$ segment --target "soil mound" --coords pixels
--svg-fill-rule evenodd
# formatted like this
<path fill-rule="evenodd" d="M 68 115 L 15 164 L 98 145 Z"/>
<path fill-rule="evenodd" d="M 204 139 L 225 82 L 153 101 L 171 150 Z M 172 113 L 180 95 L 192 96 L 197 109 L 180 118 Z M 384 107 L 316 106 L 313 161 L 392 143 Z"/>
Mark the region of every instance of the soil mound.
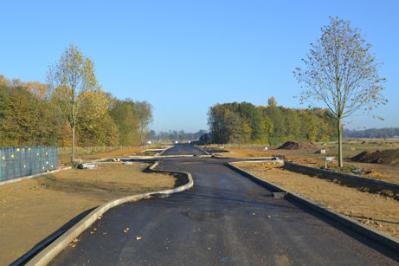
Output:
<path fill-rule="evenodd" d="M 292 150 L 303 149 L 315 149 L 315 145 L 309 142 L 300 143 L 293 141 L 288 141 L 286 142 L 277 148 L 278 149 Z"/>
<path fill-rule="evenodd" d="M 279 145 L 278 149 L 282 149 L 293 150 L 299 149 L 299 143 L 292 141 L 288 141 L 286 142 L 280 146 Z"/>
<path fill-rule="evenodd" d="M 392 149 L 390 150 L 384 150 L 382 151 L 378 150 L 374 152 L 370 152 L 364 151 L 351 158 L 353 162 L 354 161 L 357 162 L 370 163 L 374 163 L 392 165 L 398 165 L 399 167 L 399 149 Z"/>

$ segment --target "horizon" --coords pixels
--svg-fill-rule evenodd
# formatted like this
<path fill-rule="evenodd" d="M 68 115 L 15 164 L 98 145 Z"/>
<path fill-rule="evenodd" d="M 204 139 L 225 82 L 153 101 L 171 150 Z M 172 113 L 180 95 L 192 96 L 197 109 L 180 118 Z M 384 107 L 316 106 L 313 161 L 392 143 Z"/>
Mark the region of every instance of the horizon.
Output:
<path fill-rule="evenodd" d="M 294 68 L 301 65 L 301 59 L 309 52 L 310 44 L 320 37 L 320 27 L 328 23 L 328 16 L 336 16 L 351 21 L 353 27 L 360 29 L 364 39 L 373 45 L 372 52 L 381 63 L 380 74 L 387 79 L 384 94 L 389 101 L 387 105 L 376 109 L 371 116 L 358 112 L 345 122 L 347 129 L 399 127 L 399 118 L 395 115 L 399 102 L 399 54 L 396 50 L 399 40 L 396 34 L 398 1 L 369 1 L 335 2 L 333 6 L 309 1 L 294 3 L 288 1 L 284 4 L 276 1 L 265 3 L 256 0 L 250 5 L 245 3 L 215 2 L 188 3 L 183 1 L 132 4 L 123 2 L 116 5 L 94 2 L 81 3 L 72 1 L 62 3 L 17 1 L 3 4 L 3 14 L 0 18 L 0 28 L 5 36 L 14 36 L 4 40 L 0 55 L 0 74 L 10 79 L 16 78 L 26 81 L 46 81 L 48 66 L 54 64 L 70 43 L 79 46 L 83 53 L 94 61 L 97 77 L 104 90 L 122 99 L 127 98 L 148 102 L 153 106 L 154 120 L 150 128 L 158 131 L 183 130 L 187 132 L 196 132 L 201 129 L 208 130 L 207 115 L 209 107 L 217 103 L 246 101 L 256 105 L 265 105 L 269 97 L 274 96 L 279 106 L 294 108 L 307 108 L 295 98 L 302 91 L 292 74 Z M 382 116 L 384 120 L 372 119 L 373 115 Z M 69 17 L 73 8 L 74 16 Z"/>

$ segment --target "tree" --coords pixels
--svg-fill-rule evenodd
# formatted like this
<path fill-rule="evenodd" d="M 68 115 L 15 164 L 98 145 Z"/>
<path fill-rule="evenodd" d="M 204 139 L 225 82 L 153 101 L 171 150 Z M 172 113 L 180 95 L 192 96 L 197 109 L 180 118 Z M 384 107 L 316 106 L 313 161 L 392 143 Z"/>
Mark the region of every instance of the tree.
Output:
<path fill-rule="evenodd" d="M 281 108 L 276 105 L 272 104 L 273 105 L 268 105 L 264 112 L 270 119 L 271 122 L 273 126 L 272 129 L 273 130 L 272 134 L 269 138 L 269 144 L 274 145 L 275 145 L 281 142 L 284 138 L 285 125 L 284 120 L 284 115 Z"/>
<path fill-rule="evenodd" d="M 15 87 L 1 86 L 0 84 L 0 146 L 14 146 L 38 144 L 55 144 L 57 140 L 57 130 L 58 122 L 54 113 L 55 108 L 50 102 L 45 101 L 25 88 L 23 87 Z"/>
<path fill-rule="evenodd" d="M 118 129 L 119 133 L 119 143 L 122 145 L 135 145 L 139 143 L 140 137 L 138 132 L 139 124 L 135 110 L 135 104 L 132 100 L 126 99 L 128 100 L 115 100 L 110 110 L 110 115 L 114 121 Z"/>
<path fill-rule="evenodd" d="M 139 130 L 140 144 L 144 144 L 146 136 L 148 133 L 148 126 L 152 120 L 152 108 L 150 104 L 147 102 L 144 101 L 140 102 L 136 102 L 135 105 L 135 111 L 138 121 L 139 126 Z"/>
<path fill-rule="evenodd" d="M 330 18 L 330 24 L 321 28 L 322 34 L 319 40 L 311 45 L 310 51 L 306 58 L 302 60 L 304 65 L 304 69 L 298 68 L 294 69 L 294 75 L 304 88 L 301 98 L 301 102 L 308 101 L 312 99 L 323 102 L 336 119 L 336 123 L 338 136 L 338 155 L 339 167 L 343 167 L 342 137 L 343 129 L 343 120 L 358 110 L 362 108 L 370 110 L 381 104 L 385 104 L 386 100 L 381 93 L 383 89 L 382 83 L 385 80 L 378 75 L 378 65 L 375 58 L 370 51 L 371 45 L 365 42 L 361 35 L 359 30 L 351 27 L 350 22 L 337 18 Z"/>
<path fill-rule="evenodd" d="M 78 116 L 77 130 L 78 132 L 78 143 L 85 146 L 100 145 L 116 145 L 119 141 L 118 130 L 115 123 L 110 116 L 108 111 L 110 99 L 107 94 L 99 90 L 97 91 L 87 91 L 78 96 L 82 98 L 82 106 Z"/>
<path fill-rule="evenodd" d="M 268 106 L 275 107 L 277 106 L 277 102 L 274 96 L 270 96 L 272 97 L 269 97 L 267 102 L 268 104 Z"/>
<path fill-rule="evenodd" d="M 298 111 L 293 109 L 285 109 L 284 112 L 285 130 L 286 131 L 285 134 L 286 135 L 288 139 L 295 139 L 295 137 L 299 136 L 300 128 L 301 124 L 299 118 Z"/>
<path fill-rule="evenodd" d="M 80 97 L 84 92 L 99 88 L 94 72 L 94 63 L 88 58 L 84 57 L 78 47 L 70 45 L 65 51 L 59 60 L 57 64 L 49 69 L 49 82 L 53 91 L 53 95 L 58 103 L 72 131 L 72 144 L 71 161 L 75 161 L 75 155 L 76 135 L 75 131 L 79 113 L 81 106 L 81 102 L 84 97 Z"/>

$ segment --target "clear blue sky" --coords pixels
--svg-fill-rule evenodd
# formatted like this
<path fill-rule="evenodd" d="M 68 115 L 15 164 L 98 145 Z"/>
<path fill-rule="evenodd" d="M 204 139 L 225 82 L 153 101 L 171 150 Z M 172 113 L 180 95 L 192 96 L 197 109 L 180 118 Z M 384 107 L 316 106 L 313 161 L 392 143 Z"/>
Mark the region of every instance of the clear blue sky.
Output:
<path fill-rule="evenodd" d="M 375 120 L 359 113 L 346 122 L 349 128 L 399 126 L 399 1 L 360 1 L 233 1 L 188 1 L 22 1 L 14 0 L 1 2 L 0 21 L 1 42 L 0 47 L 0 73 L 10 78 L 45 81 L 48 66 L 56 62 L 64 49 L 71 43 L 78 45 L 95 63 L 97 76 L 104 89 L 121 98 L 150 101 L 154 109 L 154 122 L 152 127 L 157 130 L 180 129 L 191 131 L 207 128 L 207 112 L 209 107 L 216 103 L 235 101 L 247 101 L 256 104 L 265 104 L 268 97 L 275 96 L 279 104 L 291 107 L 300 107 L 298 100 L 293 97 L 300 93 L 300 89 L 291 72 L 309 50 L 309 43 L 320 37 L 320 27 L 328 22 L 328 16 L 338 16 L 352 21 L 352 25 L 361 29 L 366 40 L 374 45 L 373 51 L 382 65 L 380 74 L 387 78 L 385 94 L 389 101 L 388 105 L 378 109 L 375 113 L 384 117 L 384 121 Z"/>

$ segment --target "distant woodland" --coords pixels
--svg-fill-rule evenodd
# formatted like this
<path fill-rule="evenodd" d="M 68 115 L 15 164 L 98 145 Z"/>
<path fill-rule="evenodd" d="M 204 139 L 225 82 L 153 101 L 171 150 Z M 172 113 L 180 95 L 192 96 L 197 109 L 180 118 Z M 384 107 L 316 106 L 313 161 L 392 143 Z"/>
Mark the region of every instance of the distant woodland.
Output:
<path fill-rule="evenodd" d="M 243 143 L 266 144 L 274 145 L 288 140 L 309 141 L 328 141 L 336 139 L 336 121 L 326 109 L 315 108 L 311 109 L 301 109 L 287 108 L 277 105 L 276 101 L 273 97 L 268 100 L 267 106 L 256 106 L 248 102 L 218 104 L 211 107 L 208 114 L 208 120 L 212 142 L 217 143 Z"/>
<path fill-rule="evenodd" d="M 57 91 L 51 92 L 48 85 L 38 82 L 25 82 L 18 80 L 9 80 L 0 75 L 0 146 L 50 145 L 71 146 L 71 129 L 68 125 L 66 116 L 61 110 L 61 105 L 57 98 Z M 136 145 L 144 142 L 148 133 L 148 126 L 152 118 L 151 105 L 146 102 L 134 101 L 129 99 L 123 100 L 118 99 L 100 89 L 93 91 L 88 91 L 79 95 L 81 102 L 76 126 L 77 142 L 79 146 L 91 146 Z"/>
<path fill-rule="evenodd" d="M 199 140 L 201 136 L 206 135 L 208 131 L 204 130 L 200 130 L 196 132 L 192 133 L 190 132 L 186 132 L 183 130 L 178 131 L 174 130 L 166 131 L 155 132 L 154 130 L 151 130 L 148 135 L 148 138 L 153 141 L 158 142 L 171 142 L 176 141 L 183 142 Z"/>
<path fill-rule="evenodd" d="M 399 128 L 371 128 L 373 129 L 357 130 L 345 130 L 344 135 L 348 138 L 395 138 L 395 137 L 399 138 Z"/>
<path fill-rule="evenodd" d="M 274 97 L 270 98 L 265 106 L 257 106 L 246 102 L 217 104 L 211 107 L 208 114 L 209 135 L 204 130 L 194 133 L 189 133 L 182 131 L 159 132 L 149 131 L 148 127 L 152 119 L 151 105 L 146 102 L 134 101 L 130 99 L 120 100 L 101 90 L 84 92 L 78 96 L 82 98 L 77 125 L 77 141 L 79 146 L 93 146 L 136 145 L 144 143 L 146 139 L 158 141 L 191 140 L 199 139 L 202 135 L 207 135 L 206 142 L 221 143 L 264 144 L 275 145 L 288 140 L 307 141 L 327 141 L 336 140 L 336 121 L 326 109 L 315 108 L 311 109 L 297 109 L 278 106 Z M 48 85 L 38 82 L 25 82 L 18 80 L 9 80 L 0 74 L 0 146 L 50 145 L 71 146 L 71 130 L 54 92 L 49 91 Z M 399 128 L 383 128 L 379 129 L 353 130 L 345 130 L 345 138 L 390 138 L 399 136 Z"/>

